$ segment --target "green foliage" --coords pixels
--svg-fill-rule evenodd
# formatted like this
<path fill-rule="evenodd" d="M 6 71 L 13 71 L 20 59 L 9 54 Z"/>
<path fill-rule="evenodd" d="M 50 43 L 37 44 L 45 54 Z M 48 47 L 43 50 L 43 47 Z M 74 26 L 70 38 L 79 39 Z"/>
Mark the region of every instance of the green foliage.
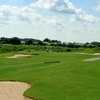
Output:
<path fill-rule="evenodd" d="M 99 47 L 93 48 L 83 48 L 85 47 L 77 48 L 71 48 L 58 46 L 54 46 L 40 45 L 30 45 L 32 44 L 28 45 L 23 45 L 25 44 L 21 45 L 17 45 L 5 44 L 1 44 L 0 47 L 0 51 L 1 53 L 10 52 L 20 51 L 27 50 L 27 52 L 29 48 L 32 50 L 42 51 L 46 51 L 47 49 L 52 52 L 66 52 L 70 50 L 72 52 L 84 52 L 91 53 L 95 53 L 98 52 L 96 53 L 100 52 L 100 48 Z"/>
<path fill-rule="evenodd" d="M 0 43 L 5 44 L 12 44 L 17 45 L 21 44 L 21 40 L 18 38 L 17 37 L 9 38 L 2 37 L 1 39 L 0 37 Z"/>
<path fill-rule="evenodd" d="M 32 44 L 33 44 L 33 43 L 32 39 L 30 39 L 26 41 L 25 44 L 29 45 Z"/>
<path fill-rule="evenodd" d="M 72 42 L 74 43 L 68 42 L 69 43 L 59 41 L 57 40 L 52 40 L 48 38 L 46 38 L 42 41 L 37 39 L 28 38 L 20 39 L 17 37 L 9 38 L 1 37 L 0 39 L 0 43 L 3 44 L 12 44 L 16 45 L 23 44 L 32 45 L 30 44 L 37 45 L 46 45 L 50 46 L 48 45 L 53 46 L 65 47 L 70 48 L 78 48 L 82 47 L 87 48 L 91 48 L 100 47 L 100 42 L 96 42 L 86 43 L 80 43 Z"/>
<path fill-rule="evenodd" d="M 0 48 L 0 53 L 13 52 L 15 52 L 25 50 L 25 48 L 24 47 L 20 45 L 21 46 L 17 45 L 13 45 L 5 44 L 6 45 L 1 45 Z"/>
<path fill-rule="evenodd" d="M 97 53 L 95 52 L 100 53 L 100 47 L 96 47 L 95 49 L 94 47 L 94 52 Z"/>
<path fill-rule="evenodd" d="M 45 42 L 51 42 L 51 40 L 47 38 L 46 38 L 42 41 Z"/>
<path fill-rule="evenodd" d="M 19 38 L 15 37 L 14 37 L 10 39 L 10 43 L 16 45 L 17 45 L 21 44 L 21 40 Z"/>

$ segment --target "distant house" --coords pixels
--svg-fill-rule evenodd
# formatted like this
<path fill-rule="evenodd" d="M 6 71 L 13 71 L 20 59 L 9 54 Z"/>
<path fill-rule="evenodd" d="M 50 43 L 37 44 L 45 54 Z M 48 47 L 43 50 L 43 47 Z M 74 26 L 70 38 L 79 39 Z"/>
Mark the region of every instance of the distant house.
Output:
<path fill-rule="evenodd" d="M 52 43 L 48 42 L 43 42 L 44 45 L 51 45 L 55 46 L 59 44 L 56 42 L 50 42 Z"/>
<path fill-rule="evenodd" d="M 49 44 L 55 46 L 59 44 L 57 42 L 53 42 Z"/>
<path fill-rule="evenodd" d="M 40 42 L 38 42 L 34 41 L 33 44 L 36 45 Z"/>
<path fill-rule="evenodd" d="M 94 47 L 94 45 L 90 43 L 86 45 L 89 47 Z"/>
<path fill-rule="evenodd" d="M 44 45 L 50 45 L 52 43 L 47 42 L 43 42 Z"/>
<path fill-rule="evenodd" d="M 80 46 L 84 46 L 84 44 L 82 43 L 76 43 L 76 45 Z"/>
<path fill-rule="evenodd" d="M 26 44 L 24 43 L 26 42 L 21 40 L 21 44 Z"/>

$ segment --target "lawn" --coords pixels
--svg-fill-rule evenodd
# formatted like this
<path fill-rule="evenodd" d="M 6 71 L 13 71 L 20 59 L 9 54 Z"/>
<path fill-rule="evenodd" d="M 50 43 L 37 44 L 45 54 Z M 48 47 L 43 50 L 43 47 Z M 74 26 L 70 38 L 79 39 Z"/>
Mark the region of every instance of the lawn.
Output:
<path fill-rule="evenodd" d="M 6 56 L 10 56 L 15 54 L 14 52 L 8 53 L 4 53 L 0 54 L 0 81 L 17 81 L 24 82 L 32 84 L 32 87 L 26 91 L 25 91 L 24 95 L 29 97 L 34 98 L 38 100 L 100 100 L 100 61 L 98 60 L 99 61 L 87 62 L 81 60 L 83 60 L 94 57 L 98 57 L 97 56 L 89 55 L 85 55 L 72 53 L 62 52 L 56 53 L 58 52 L 48 52 L 48 53 L 44 51 L 31 51 L 31 54 L 40 54 L 38 55 L 33 55 L 32 57 L 24 58 L 6 58 Z M 16 52 L 18 53 L 23 53 L 28 54 L 28 52 L 26 51 Z"/>

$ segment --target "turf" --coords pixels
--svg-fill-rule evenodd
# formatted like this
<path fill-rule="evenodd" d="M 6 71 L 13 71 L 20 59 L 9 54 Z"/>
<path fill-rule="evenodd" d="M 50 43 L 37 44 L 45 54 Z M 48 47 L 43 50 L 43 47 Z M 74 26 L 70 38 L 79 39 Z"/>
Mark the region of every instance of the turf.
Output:
<path fill-rule="evenodd" d="M 31 51 L 31 54 L 39 54 L 37 55 L 33 55 L 32 57 L 26 58 L 5 58 L 6 56 L 10 56 L 16 54 L 14 53 L 6 53 L 0 54 L 0 81 L 15 81 L 26 82 L 32 84 L 32 87 L 25 92 L 24 95 L 29 97 L 34 98 L 38 100 L 100 100 L 100 61 L 87 62 L 81 61 L 83 60 L 94 57 L 98 57 L 97 56 L 89 55 L 76 54 L 72 53 L 60 52 L 59 53 L 55 52 L 49 52 L 49 53 L 41 51 Z M 22 51 L 17 53 L 24 53 L 28 54 L 28 52 L 24 51 L 25 52 Z M 49 62 L 50 63 L 45 63 L 45 62 Z"/>

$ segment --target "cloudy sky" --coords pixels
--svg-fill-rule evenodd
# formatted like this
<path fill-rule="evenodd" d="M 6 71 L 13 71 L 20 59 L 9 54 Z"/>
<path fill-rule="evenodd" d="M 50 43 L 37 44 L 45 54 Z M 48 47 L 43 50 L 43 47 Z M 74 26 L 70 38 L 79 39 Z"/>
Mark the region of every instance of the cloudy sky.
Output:
<path fill-rule="evenodd" d="M 83 42 L 100 41 L 100 0 L 0 0 L 0 37 L 15 37 L 26 38 L 32 38 L 41 39 L 47 38 L 60 40 L 64 42 Z"/>

